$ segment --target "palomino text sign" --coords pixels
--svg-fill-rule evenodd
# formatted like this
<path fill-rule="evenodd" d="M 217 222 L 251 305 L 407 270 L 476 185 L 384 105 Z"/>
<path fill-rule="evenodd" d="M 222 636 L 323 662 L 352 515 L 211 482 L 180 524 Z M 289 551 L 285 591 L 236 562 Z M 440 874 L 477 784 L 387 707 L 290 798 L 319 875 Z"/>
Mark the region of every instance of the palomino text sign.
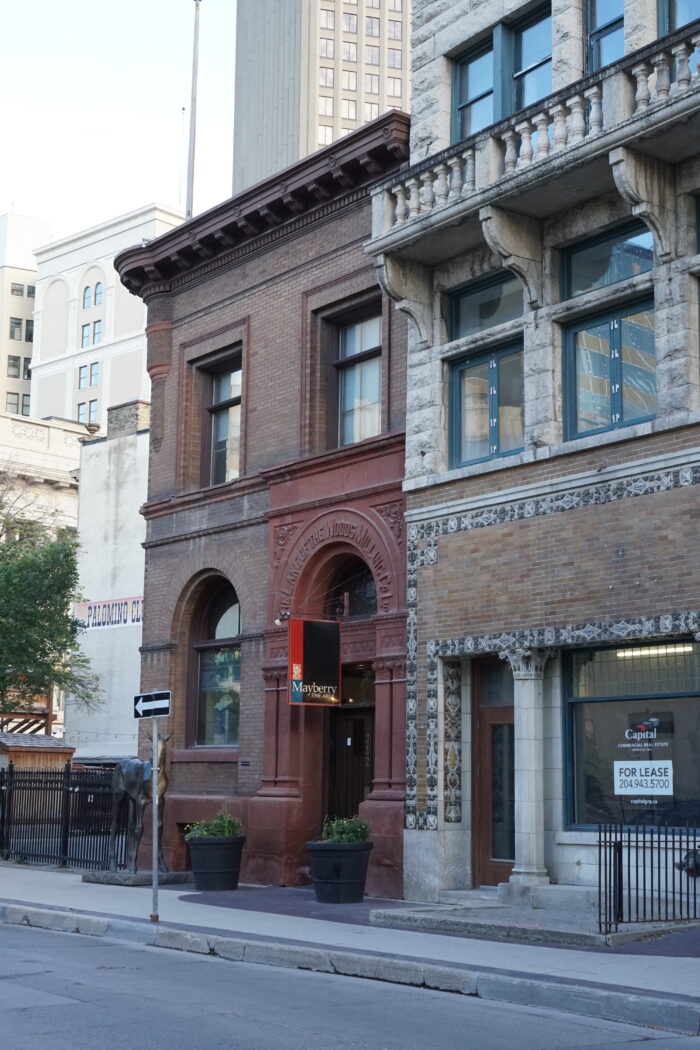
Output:
<path fill-rule="evenodd" d="M 91 602 L 82 602 L 74 604 L 74 617 L 82 622 L 86 630 L 127 626 L 141 625 L 143 610 L 143 597 L 132 597 L 121 599 L 113 599 Z"/>
<path fill-rule="evenodd" d="M 289 622 L 289 703 L 320 706 L 340 704 L 340 626 L 337 622 L 292 618 Z"/>

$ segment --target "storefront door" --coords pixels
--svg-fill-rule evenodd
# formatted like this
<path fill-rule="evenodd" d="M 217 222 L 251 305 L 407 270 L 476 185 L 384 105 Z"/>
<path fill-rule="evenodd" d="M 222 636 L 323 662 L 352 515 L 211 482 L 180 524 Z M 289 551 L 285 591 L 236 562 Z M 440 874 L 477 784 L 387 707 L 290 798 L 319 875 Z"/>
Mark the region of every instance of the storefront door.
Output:
<path fill-rule="evenodd" d="M 508 663 L 487 658 L 473 662 L 472 669 L 473 758 L 473 885 L 494 885 L 508 880 L 514 863 L 514 734 L 513 679 Z"/>
<path fill-rule="evenodd" d="M 359 805 L 370 794 L 374 770 L 374 677 L 370 667 L 363 665 L 354 665 L 343 670 L 341 695 L 344 699 L 340 707 L 329 712 L 327 799 L 326 815 L 330 817 L 349 817 L 357 814 Z"/>

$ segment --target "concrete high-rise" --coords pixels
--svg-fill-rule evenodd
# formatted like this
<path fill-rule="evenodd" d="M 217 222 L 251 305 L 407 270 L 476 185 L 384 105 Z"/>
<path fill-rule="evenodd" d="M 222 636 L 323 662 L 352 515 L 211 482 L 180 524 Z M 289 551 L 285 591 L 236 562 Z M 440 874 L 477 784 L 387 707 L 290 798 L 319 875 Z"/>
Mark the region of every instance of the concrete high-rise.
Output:
<path fill-rule="evenodd" d="M 392 108 L 407 110 L 410 104 L 410 0 L 238 0 L 237 24 L 233 178 L 233 193 L 238 193 L 317 149 L 330 143 Z"/>

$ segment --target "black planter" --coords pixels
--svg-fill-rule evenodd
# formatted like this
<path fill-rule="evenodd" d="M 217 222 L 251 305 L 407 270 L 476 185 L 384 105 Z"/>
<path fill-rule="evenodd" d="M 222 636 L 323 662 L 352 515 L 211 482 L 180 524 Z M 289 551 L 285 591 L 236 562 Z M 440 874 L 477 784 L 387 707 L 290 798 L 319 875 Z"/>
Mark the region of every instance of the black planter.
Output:
<path fill-rule="evenodd" d="M 355 903 L 363 900 L 370 851 L 374 848 L 371 841 L 340 843 L 313 841 L 304 844 L 310 858 L 314 889 L 317 901 L 323 903 Z"/>
<path fill-rule="evenodd" d="M 195 888 L 200 891 L 223 890 L 232 890 L 237 888 L 238 884 L 243 846 L 246 840 L 243 835 L 229 837 L 213 836 L 198 836 L 188 840 Z"/>

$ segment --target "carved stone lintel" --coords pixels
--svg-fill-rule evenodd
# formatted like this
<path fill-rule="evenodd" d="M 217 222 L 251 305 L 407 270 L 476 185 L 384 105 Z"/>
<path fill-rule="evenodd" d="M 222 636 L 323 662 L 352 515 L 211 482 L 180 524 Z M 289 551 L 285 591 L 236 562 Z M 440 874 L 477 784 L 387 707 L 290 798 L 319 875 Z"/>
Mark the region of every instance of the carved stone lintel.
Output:
<path fill-rule="evenodd" d="M 541 223 L 537 220 L 510 212 L 491 204 L 481 209 L 479 213 L 484 238 L 489 248 L 501 258 L 505 266 L 516 274 L 524 284 L 527 300 L 532 309 L 541 306 L 543 297 L 543 255 Z"/>
<path fill-rule="evenodd" d="M 420 263 L 401 259 L 386 255 L 380 255 L 375 258 L 374 263 L 378 280 L 383 290 L 397 302 L 398 309 L 406 313 L 412 322 L 422 348 L 429 346 L 432 341 L 432 284 L 430 268 Z"/>
<path fill-rule="evenodd" d="M 508 661 L 515 679 L 529 679 L 543 677 L 546 662 L 555 655 L 556 650 L 549 648 L 534 648 L 530 649 L 516 648 L 499 653 L 500 658 Z"/>
<path fill-rule="evenodd" d="M 675 206 L 676 195 L 673 168 L 667 163 L 639 153 L 626 147 L 617 147 L 610 152 L 609 158 L 616 186 L 623 199 L 631 206 L 633 215 L 642 219 L 650 228 L 654 236 L 656 251 L 660 260 L 666 262 L 674 258 L 676 253 L 675 236 L 676 225 Z"/>

